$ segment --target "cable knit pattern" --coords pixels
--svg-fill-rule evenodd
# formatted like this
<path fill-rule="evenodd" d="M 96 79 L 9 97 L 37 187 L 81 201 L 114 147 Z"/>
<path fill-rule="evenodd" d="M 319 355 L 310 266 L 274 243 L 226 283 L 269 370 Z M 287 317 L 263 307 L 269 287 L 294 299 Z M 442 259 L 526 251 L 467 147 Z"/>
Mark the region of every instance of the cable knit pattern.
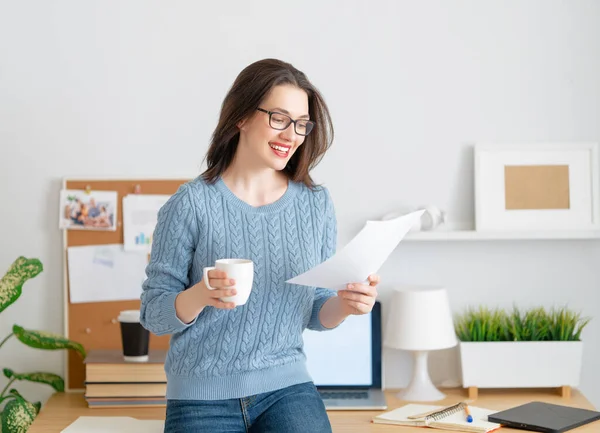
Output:
<path fill-rule="evenodd" d="M 318 230 L 313 224 L 313 220 L 310 205 L 310 192 L 307 190 L 303 190 L 296 203 L 296 212 L 299 236 L 299 241 L 301 253 L 303 257 L 302 263 L 310 263 L 311 267 L 317 264 L 314 246 L 314 242 L 318 239 L 314 232 Z M 311 327 L 310 323 L 311 315 L 310 311 L 305 310 L 303 320 L 310 329 L 317 329 Z M 309 297 L 314 297 L 310 294 L 305 292 L 303 298 L 306 303 Z"/>
<path fill-rule="evenodd" d="M 299 243 L 298 241 L 297 220 L 295 216 L 294 207 L 290 206 L 284 212 L 283 224 L 285 228 L 284 233 L 283 245 L 285 270 L 286 274 L 297 275 L 302 273 L 302 257 L 298 247 Z M 300 303 L 301 298 L 305 298 L 309 289 L 303 286 L 285 285 L 290 289 L 285 291 L 285 295 L 283 301 L 283 307 L 280 311 L 280 317 L 277 324 L 277 329 L 278 335 L 274 337 L 275 341 L 284 342 L 286 334 L 290 332 L 284 325 L 290 322 L 290 315 L 294 313 L 294 310 Z M 306 327 L 307 323 L 303 316 L 302 327 Z M 313 294 L 312 289 L 309 294 Z M 283 349 L 282 346 L 277 349 Z"/>
<path fill-rule="evenodd" d="M 277 213 L 266 218 L 267 228 L 267 265 L 269 278 L 267 279 L 269 295 L 267 299 L 266 307 L 263 318 L 261 321 L 261 328 L 259 340 L 261 346 L 265 347 L 268 343 L 273 341 L 273 335 L 276 329 L 276 310 L 281 303 L 281 298 L 285 283 L 283 283 L 285 276 L 282 271 L 281 240 L 279 218 Z"/>
<path fill-rule="evenodd" d="M 274 203 L 259 207 L 252 207 L 235 196 L 219 178 L 215 184 L 207 184 L 199 177 L 180 187 L 160 211 L 153 241 L 151 259 L 146 271 L 147 278 L 143 285 L 141 319 L 143 326 L 158 335 L 171 334 L 171 342 L 165 366 L 168 380 L 167 399 L 202 399 L 206 400 L 238 398 L 274 390 L 312 380 L 306 368 L 302 332 L 307 328 L 320 331 L 325 329 L 317 317 L 324 302 L 336 293 L 330 290 L 289 284 L 284 281 L 313 267 L 333 254 L 337 235 L 335 214 L 329 192 L 323 187 L 312 189 L 290 181 L 284 195 Z M 204 267 L 212 266 L 218 258 L 246 258 L 254 261 L 255 271 L 252 291 L 247 303 L 232 310 L 222 310 L 207 306 L 190 324 L 183 323 L 177 317 L 174 304 L 177 295 L 200 281 Z"/>
<path fill-rule="evenodd" d="M 247 221 L 249 236 L 250 257 L 254 262 L 254 281 L 251 296 L 250 309 L 254 312 L 247 317 L 243 338 L 248 341 L 248 345 L 253 355 L 248 357 L 246 369 L 259 369 L 258 359 L 262 357 L 262 349 L 259 343 L 258 335 L 261 321 L 263 317 L 263 308 L 266 301 L 265 296 L 265 282 L 263 277 L 264 259 L 264 241 L 262 224 L 262 218 L 257 215 L 248 215 Z"/>
<path fill-rule="evenodd" d="M 236 314 L 230 314 L 226 316 L 225 332 L 222 339 L 219 343 L 219 350 L 218 348 L 219 357 L 215 367 L 215 374 L 220 371 L 225 371 L 229 369 L 228 365 L 234 360 L 232 352 L 239 350 L 239 346 L 241 339 L 240 333 L 233 330 L 237 329 L 241 329 L 242 314 L 242 310 L 235 311 Z M 245 257 L 247 256 L 243 250 L 243 237 L 241 219 L 241 213 L 233 206 L 229 206 L 225 201 L 225 213 L 227 217 L 226 225 L 227 229 L 226 234 L 229 240 L 228 245 L 230 257 Z"/>

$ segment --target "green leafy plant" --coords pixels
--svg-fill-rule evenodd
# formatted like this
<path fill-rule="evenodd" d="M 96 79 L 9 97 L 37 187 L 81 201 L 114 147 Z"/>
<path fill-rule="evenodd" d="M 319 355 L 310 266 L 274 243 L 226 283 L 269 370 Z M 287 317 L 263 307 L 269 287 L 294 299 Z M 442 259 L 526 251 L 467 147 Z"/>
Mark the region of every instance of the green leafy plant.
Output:
<path fill-rule="evenodd" d="M 482 306 L 476 309 L 470 308 L 455 317 L 455 329 L 458 339 L 464 342 L 481 342 L 518 341 L 580 341 L 581 332 L 591 319 L 584 317 L 566 307 L 547 309 L 540 307 L 522 311 L 515 307 L 509 312 L 499 308 L 493 309 Z"/>
<path fill-rule="evenodd" d="M 39 372 L 18 373 L 5 367 L 3 374 L 8 379 L 8 383 L 0 393 L 0 403 L 7 402 L 0 416 L 2 433 L 25 433 L 41 409 L 41 402 L 32 403 L 10 386 L 16 381 L 26 381 L 47 384 L 58 392 L 64 392 L 64 382 L 63 378 L 53 373 Z M 0 312 L 3 311 L 20 297 L 24 283 L 28 280 L 35 277 L 43 271 L 43 264 L 37 259 L 28 259 L 20 256 L 12 265 L 0 281 Z M 0 348 L 13 336 L 29 347 L 45 350 L 57 350 L 64 349 L 75 350 L 85 359 L 86 353 L 82 345 L 56 334 L 26 329 L 16 324 L 12 328 L 12 332 L 0 342 Z"/>

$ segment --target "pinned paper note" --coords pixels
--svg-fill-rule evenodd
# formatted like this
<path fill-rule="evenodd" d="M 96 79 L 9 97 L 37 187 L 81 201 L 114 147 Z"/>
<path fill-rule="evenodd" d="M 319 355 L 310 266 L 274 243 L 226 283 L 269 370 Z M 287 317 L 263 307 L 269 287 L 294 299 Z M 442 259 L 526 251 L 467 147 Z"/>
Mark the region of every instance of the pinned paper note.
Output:
<path fill-rule="evenodd" d="M 75 303 L 126 300 L 139 300 L 142 292 L 142 284 L 146 277 L 145 270 L 147 263 L 147 254 L 140 252 L 125 252 L 122 244 L 109 244 L 107 245 L 97 245 L 69 247 L 67 251 L 68 259 L 68 271 L 70 302 Z"/>
<path fill-rule="evenodd" d="M 384 221 L 367 221 L 365 226 L 344 248 L 329 259 L 306 272 L 286 281 L 294 284 L 339 290 L 345 289 L 348 283 L 367 281 L 368 276 L 377 272 L 400 242 L 413 226 L 419 222 L 424 210 L 419 210 L 400 217 Z"/>
<path fill-rule="evenodd" d="M 132 194 L 123 198 L 123 223 L 124 245 L 125 251 L 141 251 L 149 253 L 151 248 L 152 238 L 157 222 L 158 213 L 160 209 L 168 200 L 172 196 L 168 195 L 152 195 Z"/>

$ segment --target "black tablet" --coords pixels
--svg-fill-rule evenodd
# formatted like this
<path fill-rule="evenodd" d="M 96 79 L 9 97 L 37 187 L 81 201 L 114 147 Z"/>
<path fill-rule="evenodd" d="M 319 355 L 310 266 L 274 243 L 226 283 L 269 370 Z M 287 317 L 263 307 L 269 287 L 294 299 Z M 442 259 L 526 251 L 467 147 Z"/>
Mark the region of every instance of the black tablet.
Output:
<path fill-rule="evenodd" d="M 503 426 L 531 431 L 553 433 L 561 433 L 594 421 L 600 420 L 600 412 L 584 409 L 552 404 L 541 402 L 532 402 L 503 411 L 492 414 L 488 416 L 488 421 L 502 424 Z"/>

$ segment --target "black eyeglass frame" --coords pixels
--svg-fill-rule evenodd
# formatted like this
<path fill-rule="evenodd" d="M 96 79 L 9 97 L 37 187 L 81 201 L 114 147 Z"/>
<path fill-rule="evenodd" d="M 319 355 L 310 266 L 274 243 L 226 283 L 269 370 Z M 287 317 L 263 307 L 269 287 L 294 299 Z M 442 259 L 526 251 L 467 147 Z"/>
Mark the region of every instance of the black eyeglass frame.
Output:
<path fill-rule="evenodd" d="M 316 125 L 316 122 L 311 120 L 305 119 L 301 119 L 295 120 L 286 114 L 274 111 L 269 111 L 261 108 L 257 108 L 257 110 L 265 113 L 269 115 L 269 126 L 273 129 L 282 131 L 286 129 L 293 123 L 294 125 L 294 130 L 296 134 L 303 136 L 308 136 L 312 131 Z M 273 114 L 276 114 L 287 117 L 290 121 L 285 127 L 281 128 L 274 127 L 271 123 L 271 118 Z M 308 132 L 305 134 L 298 132 L 297 127 L 297 121 L 303 121 L 307 123 Z"/>

